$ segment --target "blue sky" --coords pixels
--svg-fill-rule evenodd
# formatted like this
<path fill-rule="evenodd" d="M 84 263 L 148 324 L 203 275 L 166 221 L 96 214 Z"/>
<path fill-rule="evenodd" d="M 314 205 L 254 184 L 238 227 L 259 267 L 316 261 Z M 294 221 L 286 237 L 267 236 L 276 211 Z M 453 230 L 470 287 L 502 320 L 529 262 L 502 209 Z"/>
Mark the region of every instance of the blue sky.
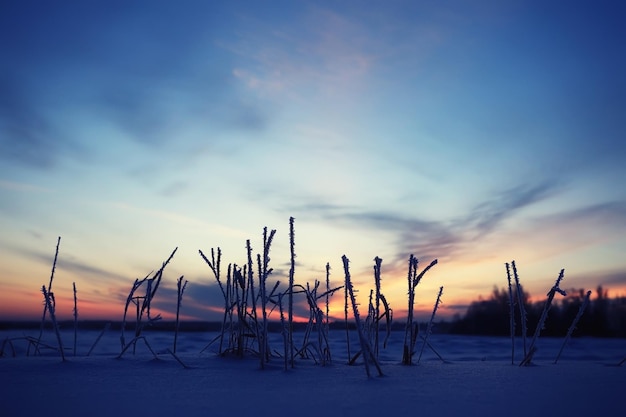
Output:
<path fill-rule="evenodd" d="M 436 257 L 440 261 L 418 287 L 418 309 L 431 310 L 439 287 L 444 285 L 443 314 L 463 313 L 463 305 L 506 284 L 504 263 L 516 259 L 525 288 L 540 298 L 565 267 L 565 287 L 593 289 L 601 283 L 614 295 L 626 295 L 626 192 L 624 188 L 626 97 L 625 6 L 618 2 L 571 2 L 357 1 L 184 2 L 11 1 L 0 4 L 0 243 L 1 316 L 29 315 L 40 308 L 39 288 L 48 282 L 57 236 L 62 236 L 56 280 L 57 298 L 70 300 L 72 281 L 77 283 L 86 316 L 117 314 L 133 281 L 156 269 L 175 247 L 180 247 L 166 274 L 161 307 L 170 312 L 172 299 L 165 297 L 181 274 L 190 281 L 185 315 L 207 319 L 206 303 L 221 296 L 197 251 L 221 246 L 225 263 L 245 263 L 245 239 L 259 252 L 263 226 L 278 230 L 271 254 L 275 278 L 285 282 L 289 266 L 288 217 L 295 217 L 298 283 L 325 278 L 325 263 L 331 263 L 333 283 L 342 284 L 341 255 L 350 257 L 353 276 L 364 298 L 372 286 L 373 257 L 383 257 L 383 290 L 398 312 L 405 308 L 407 255 L 416 254 L 423 267 Z"/>

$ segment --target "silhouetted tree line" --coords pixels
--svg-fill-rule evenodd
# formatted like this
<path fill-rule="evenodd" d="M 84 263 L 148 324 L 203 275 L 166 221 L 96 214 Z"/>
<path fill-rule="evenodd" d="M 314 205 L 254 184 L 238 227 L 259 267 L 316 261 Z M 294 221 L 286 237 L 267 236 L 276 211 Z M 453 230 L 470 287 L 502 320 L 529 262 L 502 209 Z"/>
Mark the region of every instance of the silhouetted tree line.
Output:
<path fill-rule="evenodd" d="M 456 316 L 450 324 L 448 332 L 459 334 L 490 335 L 510 335 L 509 296 L 508 289 L 499 289 L 495 287 L 489 298 L 472 302 L 463 317 Z M 599 286 L 591 296 L 589 304 L 586 308 L 574 331 L 572 336 L 621 337 L 626 337 L 626 297 L 608 298 L 608 291 Z M 566 297 L 562 297 L 552 303 L 544 328 L 541 332 L 541 336 L 565 336 L 577 313 L 584 299 L 586 291 L 582 289 L 569 289 Z M 522 290 L 522 298 L 527 315 L 527 335 L 532 337 L 542 312 L 545 300 L 529 303 L 529 295 Z M 522 330 L 519 309 L 516 303 L 515 308 L 515 325 L 516 335 L 521 335 Z M 518 296 L 514 294 L 515 304 Z"/>

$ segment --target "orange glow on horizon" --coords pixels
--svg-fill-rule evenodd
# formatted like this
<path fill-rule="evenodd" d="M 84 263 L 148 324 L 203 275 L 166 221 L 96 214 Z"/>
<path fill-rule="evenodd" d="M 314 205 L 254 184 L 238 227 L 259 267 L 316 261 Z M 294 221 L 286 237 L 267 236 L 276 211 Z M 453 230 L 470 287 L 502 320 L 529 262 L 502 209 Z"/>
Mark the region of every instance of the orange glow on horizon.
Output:
<path fill-rule="evenodd" d="M 0 305 L 0 321 L 15 320 L 40 320 L 43 312 L 43 296 L 40 292 L 15 289 L 11 297 Z M 122 320 L 125 300 L 106 301 L 104 295 L 90 296 L 84 293 L 79 293 L 78 304 L 78 320 Z M 224 313 L 224 305 L 205 305 L 200 302 L 183 298 L 180 319 L 190 321 L 221 321 Z M 471 298 L 447 297 L 444 289 L 444 296 L 436 314 L 435 320 L 451 320 L 456 315 L 464 316 L 466 310 L 463 306 L 468 306 L 473 302 L 490 299 L 491 291 Z M 55 294 L 56 300 L 56 315 L 58 320 L 72 320 L 74 307 L 72 294 L 57 290 Z M 329 313 L 330 321 L 344 321 L 344 296 L 341 290 L 329 299 Z M 422 320 L 430 319 L 435 299 L 426 299 L 422 296 L 416 302 L 414 308 L 414 316 Z M 407 310 L 406 299 L 397 298 L 389 300 L 395 323 L 405 319 Z M 171 321 L 175 320 L 175 299 L 170 310 L 162 308 L 163 299 L 158 299 L 152 310 L 152 317 L 160 313 L 163 320 Z M 294 322 L 307 323 L 310 316 L 301 313 L 307 309 L 306 302 L 301 300 L 294 304 Z M 604 286 L 603 290 L 607 292 L 609 298 L 626 297 L 626 286 Z M 358 297 L 359 312 L 362 317 L 366 316 L 368 299 L 363 300 Z M 529 296 L 530 303 L 543 302 L 546 298 L 545 292 Z M 280 316 L 277 307 L 268 316 L 269 321 L 280 321 Z M 132 304 L 129 308 L 127 320 L 135 320 L 135 308 Z M 326 312 L 325 300 L 320 298 L 318 306 L 325 315 Z M 597 286 L 587 289 L 592 291 L 591 300 L 597 299 Z M 348 304 L 348 319 L 353 319 L 352 305 Z M 574 295 L 571 288 L 564 288 L 570 295 Z M 256 317 L 262 317 L 259 305 Z M 554 301 L 558 303 L 563 298 L 559 296 Z M 117 294 L 114 290 L 109 294 Z M 287 313 L 285 309 L 284 314 L 286 319 Z"/>

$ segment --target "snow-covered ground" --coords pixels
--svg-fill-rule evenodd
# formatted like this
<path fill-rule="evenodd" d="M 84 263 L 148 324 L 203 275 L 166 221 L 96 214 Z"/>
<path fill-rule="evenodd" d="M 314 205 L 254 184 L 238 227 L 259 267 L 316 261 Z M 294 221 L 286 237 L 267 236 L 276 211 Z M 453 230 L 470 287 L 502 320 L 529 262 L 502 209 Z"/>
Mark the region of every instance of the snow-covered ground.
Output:
<path fill-rule="evenodd" d="M 250 355 L 243 359 L 216 356 L 216 344 L 203 351 L 215 333 L 190 332 L 179 334 L 177 355 L 188 368 L 184 368 L 167 350 L 172 348 L 173 332 L 145 332 L 148 341 L 157 354 L 157 360 L 140 340 L 135 355 L 128 351 L 121 360 L 116 358 L 120 352 L 119 331 L 107 331 L 88 357 L 88 352 L 99 334 L 95 331 L 79 331 L 77 355 L 73 356 L 73 331 L 65 331 L 62 335 L 68 361 L 62 362 L 57 352 L 44 350 L 40 356 L 27 356 L 25 335 L 36 337 L 39 332 L 35 330 L 0 331 L 0 341 L 12 337 L 15 356 L 7 343 L 4 347 L 4 357 L 0 358 L 0 415 L 5 416 L 267 416 L 485 416 L 499 415 L 508 416 L 622 416 L 625 411 L 626 365 L 616 366 L 626 355 L 626 339 L 574 338 L 567 344 L 557 364 L 553 363 L 561 347 L 562 339 L 539 338 L 532 366 L 517 367 L 523 356 L 521 338 L 516 347 L 516 364 L 511 366 L 511 347 L 509 338 L 432 335 L 429 341 L 445 362 L 426 347 L 419 363 L 411 366 L 401 365 L 403 334 L 395 331 L 387 348 L 379 352 L 384 377 L 367 377 L 361 360 L 354 366 L 347 365 L 345 332 L 331 331 L 332 365 L 322 366 L 309 359 L 297 359 L 295 368 L 285 371 L 281 357 L 276 356 L 264 370 L 260 369 L 258 357 Z M 45 341 L 56 346 L 54 334 L 46 330 Z M 279 334 L 271 346 L 274 351 L 282 351 Z M 350 345 L 353 354 L 358 347 L 355 338 Z M 415 362 L 422 347 L 418 340 Z M 296 344 L 303 335 L 296 332 Z"/>

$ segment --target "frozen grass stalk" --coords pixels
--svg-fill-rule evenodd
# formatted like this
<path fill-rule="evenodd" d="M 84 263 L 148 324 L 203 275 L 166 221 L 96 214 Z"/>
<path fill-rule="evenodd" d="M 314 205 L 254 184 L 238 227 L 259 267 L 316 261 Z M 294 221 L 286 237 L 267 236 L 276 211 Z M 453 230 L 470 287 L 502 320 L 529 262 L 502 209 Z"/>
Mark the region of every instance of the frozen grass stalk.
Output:
<path fill-rule="evenodd" d="M 511 348 L 511 364 L 514 365 L 515 347 L 515 327 L 514 304 L 514 300 L 512 286 L 512 281 L 509 262 L 505 264 L 506 267 L 508 284 L 509 298 L 509 310 L 510 326 Z"/>
<path fill-rule="evenodd" d="M 268 338 L 267 315 L 267 303 L 269 299 L 267 295 L 266 282 L 269 275 L 271 274 L 272 270 L 269 266 L 270 259 L 269 254 L 273 238 L 277 230 L 272 229 L 268 234 L 267 227 L 264 227 L 263 232 L 263 255 L 262 264 L 260 255 L 257 256 L 257 260 L 259 265 L 260 287 L 261 306 L 262 316 L 262 326 L 261 337 L 259 340 L 259 349 L 261 365 L 264 369 L 265 363 L 269 359 Z"/>
<path fill-rule="evenodd" d="M 363 329 L 361 323 L 356 300 L 350 277 L 349 266 L 349 259 L 343 254 L 342 259 L 344 267 L 345 276 L 345 280 L 352 306 L 355 322 L 357 329 L 367 376 L 371 377 L 369 363 L 371 361 L 377 369 L 379 376 L 383 375 L 382 370 L 376 358 L 373 354 L 368 341 L 363 333 Z"/>
<path fill-rule="evenodd" d="M 78 319 L 77 298 L 77 294 L 76 285 L 74 281 L 73 283 L 73 293 L 74 307 L 73 311 L 74 323 L 74 337 L 73 352 L 73 356 L 76 356 L 77 346 L 77 337 Z"/>
<path fill-rule="evenodd" d="M 295 243 L 294 222 L 294 218 L 290 216 L 289 223 L 290 229 L 289 233 L 290 243 L 290 264 L 288 290 L 288 339 L 290 354 L 289 352 L 291 366 L 294 367 L 293 328 L 293 292 L 295 268 Z"/>
<path fill-rule="evenodd" d="M 418 263 L 418 259 L 411 253 L 408 263 L 408 273 L 407 277 L 408 289 L 408 303 L 407 318 L 403 348 L 403 353 L 402 364 L 409 365 L 412 361 L 412 355 L 411 351 L 416 335 L 416 331 L 413 327 L 414 284 Z"/>
<path fill-rule="evenodd" d="M 441 298 L 443 291 L 443 286 L 441 286 L 439 290 L 438 294 L 433 310 L 431 317 L 428 324 L 426 334 L 424 338 L 423 337 L 423 342 L 417 362 L 419 365 L 424 349 L 428 342 L 428 338 L 431 334 L 434 320 L 438 307 L 441 302 Z"/>
<path fill-rule="evenodd" d="M 246 242 L 247 260 L 247 265 L 245 268 L 243 276 L 246 276 L 247 272 L 248 292 L 250 298 L 252 306 L 251 311 L 251 315 L 252 321 L 254 325 L 254 331 L 256 335 L 257 343 L 260 339 L 260 330 L 258 325 L 257 314 L 257 296 L 255 292 L 254 279 L 254 268 L 251 244 L 249 238 Z M 259 280 L 261 280 L 261 271 L 259 265 Z"/>
<path fill-rule="evenodd" d="M 283 301 L 284 293 L 279 293 L 278 298 L 279 311 L 281 326 L 281 334 L 283 338 L 283 342 L 284 350 L 283 354 L 284 356 L 284 369 L 286 372 L 289 368 L 289 364 L 290 360 L 289 355 L 289 350 L 291 346 L 289 340 L 289 330 L 286 325 L 285 320 L 283 305 Z M 293 368 L 293 361 L 292 366 Z"/>
<path fill-rule="evenodd" d="M 349 364 L 351 359 L 350 340 L 349 328 L 348 313 L 348 304 L 349 292 L 347 282 L 348 276 L 346 273 L 344 284 L 344 317 L 346 336 L 347 355 L 348 359 Z M 344 270 L 345 268 L 345 260 L 344 262 Z"/>
<path fill-rule="evenodd" d="M 559 285 L 564 276 L 564 269 L 562 269 L 559 274 L 554 285 L 547 294 L 547 298 L 540 318 L 534 333 L 533 338 L 530 345 L 528 353 L 520 364 L 522 366 L 529 365 L 536 350 L 535 344 L 539 336 L 541 331 L 544 327 L 545 322 L 554 297 L 557 292 L 563 296 L 566 296 L 566 292 L 559 288 Z"/>
<path fill-rule="evenodd" d="M 329 308 L 330 286 L 330 265 L 327 261 L 326 268 L 326 282 L 325 305 L 326 310 L 325 315 L 325 330 L 326 336 L 328 339 L 329 335 Z"/>
<path fill-rule="evenodd" d="M 225 330 L 229 312 L 232 314 L 232 310 L 230 307 L 230 301 L 229 292 L 226 291 L 221 281 L 220 271 L 221 257 L 221 250 L 218 246 L 217 251 L 217 260 L 215 256 L 215 250 L 211 247 L 211 260 L 208 259 L 200 249 L 199 253 L 212 271 L 217 282 L 224 299 L 224 314 L 221 326 L 221 330 L 219 338 L 220 341 L 219 346 L 219 354 L 221 355 L 223 351 L 223 343 Z M 229 287 L 228 282 L 226 287 Z"/>
<path fill-rule="evenodd" d="M 568 329 L 566 336 L 562 344 L 558 354 L 555 359 L 554 364 L 556 364 L 560 357 L 563 350 L 575 329 L 578 322 L 582 316 L 585 310 L 589 303 L 590 299 L 591 291 L 587 291 L 584 299 L 580 306 L 578 311 L 572 323 Z"/>
<path fill-rule="evenodd" d="M 375 284 L 375 295 L 374 318 L 374 354 L 378 359 L 379 353 L 379 333 L 380 303 L 380 299 L 381 293 L 380 289 L 381 285 L 381 269 L 382 259 L 377 256 L 374 260 L 375 262 L 374 268 Z"/>
<path fill-rule="evenodd" d="M 406 365 L 412 364 L 412 358 L 419 329 L 416 323 L 413 323 L 413 314 L 415 298 L 415 290 L 425 273 L 438 263 L 437 259 L 433 260 L 418 276 L 417 272 L 418 264 L 418 260 L 412 253 L 409 258 L 408 278 L 408 306 L 407 321 L 405 329 L 405 336 L 404 341 L 402 363 Z"/>
<path fill-rule="evenodd" d="M 176 353 L 179 328 L 179 321 L 180 309 L 182 301 L 183 294 L 185 290 L 186 286 L 188 282 L 186 279 L 183 285 L 184 276 L 180 276 L 177 282 L 177 306 L 176 311 L 175 328 L 175 332 L 173 350 L 173 354 Z"/>
<path fill-rule="evenodd" d="M 93 351 L 98 343 L 101 339 L 105 332 L 109 330 L 111 326 L 111 322 L 107 322 L 105 326 L 101 332 L 99 334 L 89 350 L 87 354 L 87 356 L 90 356 Z"/>
<path fill-rule="evenodd" d="M 305 287 L 301 285 L 297 285 L 294 287 L 298 287 L 303 290 L 295 292 L 304 292 L 309 308 L 309 319 L 305 329 L 302 346 L 300 350 L 296 353 L 303 357 L 308 357 L 308 353 L 311 352 L 314 360 L 317 362 L 316 355 L 320 364 L 325 365 L 331 362 L 330 347 L 327 333 L 325 330 L 325 321 L 323 312 L 318 305 L 318 300 L 324 298 L 342 288 L 341 287 L 335 288 L 318 296 L 318 290 L 321 283 L 316 280 L 312 289 L 308 282 Z M 317 342 L 310 341 L 313 330 L 317 332 Z"/>
<path fill-rule="evenodd" d="M 47 293 L 51 293 L 52 289 L 53 280 L 55 272 L 58 256 L 61 237 L 59 236 L 57 240 L 56 248 L 50 278 L 49 283 L 47 289 Z M 38 342 L 40 342 L 43 335 L 45 320 L 48 306 L 45 302 L 44 305 L 41 322 L 40 331 L 38 339 Z"/>
<path fill-rule="evenodd" d="M 136 343 L 139 339 L 142 331 L 146 325 L 150 325 L 161 319 L 160 315 L 153 317 L 151 315 L 151 303 L 160 285 L 164 270 L 175 254 L 178 248 L 175 248 L 165 262 L 163 262 L 161 267 L 151 279 L 149 274 L 141 280 L 136 279 L 130 291 L 126 301 L 122 320 L 120 341 L 123 353 L 131 343 L 133 346 L 133 352 L 135 349 Z M 128 313 L 128 309 L 131 303 L 135 305 L 135 334 L 133 340 L 127 345 L 125 341 L 125 326 Z M 143 287 L 145 291 L 144 295 L 135 295 L 138 290 Z M 149 346 L 147 341 L 144 337 L 145 344 Z"/>
<path fill-rule="evenodd" d="M 60 352 L 63 362 L 66 362 L 62 341 L 59 330 L 58 323 L 56 319 L 55 310 L 55 302 L 53 293 L 48 292 L 45 286 L 42 286 L 42 292 L 44 296 L 46 306 L 50 316 L 57 339 L 58 343 L 58 348 Z"/>
<path fill-rule="evenodd" d="M 520 313 L 520 319 L 522 331 L 524 358 L 527 354 L 527 316 L 524 303 L 523 295 L 523 291 L 520 283 L 519 276 L 517 270 L 515 261 L 513 260 L 511 263 L 515 281 L 518 306 Z"/>

